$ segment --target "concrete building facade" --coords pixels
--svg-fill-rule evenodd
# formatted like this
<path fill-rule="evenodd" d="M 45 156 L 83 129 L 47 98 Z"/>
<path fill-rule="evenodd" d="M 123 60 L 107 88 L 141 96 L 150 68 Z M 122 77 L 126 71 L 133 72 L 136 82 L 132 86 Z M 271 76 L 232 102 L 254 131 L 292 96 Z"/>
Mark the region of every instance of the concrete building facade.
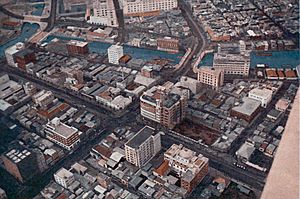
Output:
<path fill-rule="evenodd" d="M 38 166 L 37 157 L 35 153 L 21 146 L 12 149 L 2 155 L 2 159 L 6 170 L 8 172 L 15 177 L 18 181 L 23 182 L 24 182 L 32 177 L 40 171 Z"/>
<path fill-rule="evenodd" d="M 224 80 L 224 73 L 223 69 L 217 68 L 217 69 L 209 67 L 200 67 L 197 71 L 198 81 L 213 88 L 214 89 L 219 89 L 219 87 L 223 86 Z"/>
<path fill-rule="evenodd" d="M 67 188 L 75 181 L 75 177 L 74 177 L 73 173 L 64 168 L 62 168 L 54 174 L 54 178 L 56 182 L 60 185 L 65 188 Z"/>
<path fill-rule="evenodd" d="M 238 75 L 247 76 L 249 75 L 250 63 L 250 56 L 247 55 L 235 54 L 216 53 L 214 54 L 213 67 L 216 69 L 223 69 L 225 75 Z"/>
<path fill-rule="evenodd" d="M 109 63 L 115 64 L 117 65 L 119 64 L 119 60 L 124 54 L 123 50 L 123 46 L 117 45 L 113 45 L 109 47 L 107 51 L 108 51 L 108 55 Z"/>
<path fill-rule="evenodd" d="M 89 23 L 108 26 L 114 27 L 118 27 L 118 22 L 115 8 L 114 3 L 112 0 L 93 0 L 92 4 L 92 8 L 88 8 L 86 14 L 86 18 L 88 22 Z"/>
<path fill-rule="evenodd" d="M 257 100 L 261 102 L 261 106 L 265 108 L 266 108 L 269 103 L 270 103 L 272 99 L 272 94 L 274 93 L 270 90 L 265 88 L 261 89 L 259 88 L 255 88 L 251 90 L 248 94 L 248 96 L 249 98 Z"/>
<path fill-rule="evenodd" d="M 162 38 L 158 38 L 157 41 L 157 49 L 160 50 L 174 53 L 178 53 L 179 49 L 179 40 L 177 39 L 173 39 L 169 37 L 166 37 Z"/>
<path fill-rule="evenodd" d="M 159 14 L 160 11 L 166 11 L 174 9 L 178 7 L 178 1 L 176 0 L 121 0 L 123 7 L 123 11 L 124 15 L 129 16 L 148 16 L 155 15 Z"/>
<path fill-rule="evenodd" d="M 182 145 L 173 144 L 164 154 L 164 159 L 168 161 L 170 168 L 180 176 L 181 180 L 181 187 L 185 189 L 189 192 L 191 192 L 195 186 L 197 186 L 207 174 L 208 172 L 208 158 L 204 157 L 202 154 L 198 154 L 198 155 L 193 151 L 187 148 Z"/>
<path fill-rule="evenodd" d="M 187 98 L 183 96 L 177 94 L 171 93 L 169 89 L 163 86 L 155 86 L 147 91 L 140 97 L 141 115 L 146 118 L 156 122 L 171 129 L 175 127 L 175 125 L 179 123 L 183 120 L 185 116 L 185 112 L 187 105 Z"/>
<path fill-rule="evenodd" d="M 60 118 L 55 118 L 53 119 L 45 125 L 45 127 L 44 131 L 46 135 L 47 138 L 52 141 L 64 148 L 68 150 L 72 150 L 80 141 L 80 136 L 81 132 L 79 132 L 79 130 L 73 127 L 67 125 L 63 123 L 58 119 Z"/>
<path fill-rule="evenodd" d="M 144 165 L 158 153 L 161 149 L 161 140 L 160 133 L 155 130 L 155 129 L 148 126 L 146 126 L 142 129 L 132 138 L 125 144 L 125 152 L 126 160 L 134 165 L 138 167 L 142 167 Z"/>

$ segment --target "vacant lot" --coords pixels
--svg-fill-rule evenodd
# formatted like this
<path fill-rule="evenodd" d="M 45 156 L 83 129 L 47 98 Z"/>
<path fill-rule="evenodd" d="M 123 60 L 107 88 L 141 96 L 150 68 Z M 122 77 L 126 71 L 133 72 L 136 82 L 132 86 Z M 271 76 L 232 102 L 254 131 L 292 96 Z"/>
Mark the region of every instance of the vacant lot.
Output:
<path fill-rule="evenodd" d="M 176 126 L 174 130 L 178 133 L 193 139 L 197 141 L 200 140 L 202 140 L 205 144 L 210 146 L 212 144 L 220 137 L 220 132 L 211 129 L 202 125 L 192 123 L 192 122 L 187 121 L 183 121 L 181 124 Z"/>

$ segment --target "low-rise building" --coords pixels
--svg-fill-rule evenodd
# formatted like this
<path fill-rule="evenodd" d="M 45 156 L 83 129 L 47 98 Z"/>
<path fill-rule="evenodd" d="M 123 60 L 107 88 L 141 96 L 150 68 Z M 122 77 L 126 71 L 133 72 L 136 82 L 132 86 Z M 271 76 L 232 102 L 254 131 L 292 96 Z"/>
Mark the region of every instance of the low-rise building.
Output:
<path fill-rule="evenodd" d="M 282 98 L 278 100 L 275 106 L 275 109 L 283 112 L 289 107 L 290 103 L 287 99 Z"/>
<path fill-rule="evenodd" d="M 68 170 L 64 168 L 62 168 L 54 174 L 54 178 L 57 183 L 63 187 L 67 189 L 75 180 L 74 174 Z"/>
<path fill-rule="evenodd" d="M 158 38 L 157 41 L 157 49 L 159 50 L 166 51 L 174 53 L 177 53 L 179 50 L 179 40 L 177 39 L 173 39 L 169 37 L 165 37 L 163 38 Z"/>
<path fill-rule="evenodd" d="M 56 117 L 47 123 L 45 126 L 44 132 L 45 132 L 47 138 L 52 141 L 59 145 L 68 150 L 72 150 L 80 141 L 80 136 L 81 132 L 77 129 L 73 127 L 67 125 L 61 122 L 59 118 Z"/>
<path fill-rule="evenodd" d="M 190 193 L 193 189 L 195 187 L 200 183 L 207 174 L 208 172 L 208 158 L 205 157 L 201 154 L 196 155 L 196 152 L 184 147 L 181 145 L 173 144 L 164 154 L 164 159 L 168 161 L 170 168 L 174 171 L 180 176 L 181 180 L 181 187 L 185 189 Z"/>
<path fill-rule="evenodd" d="M 244 97 L 241 105 L 239 104 L 231 109 L 231 113 L 230 111 L 231 116 L 239 118 L 244 120 L 248 122 L 250 122 L 256 117 L 259 112 L 261 104 L 260 101 L 252 99 L 248 97 Z"/>
<path fill-rule="evenodd" d="M 53 103 L 53 102 L 55 98 L 52 92 L 51 91 L 41 90 L 41 91 L 33 95 L 32 98 L 33 102 L 38 105 L 43 109 L 47 109 L 48 105 L 52 103 Z"/>
<path fill-rule="evenodd" d="M 158 153 L 161 149 L 161 140 L 160 133 L 155 130 L 155 129 L 148 126 L 146 126 L 142 129 L 132 138 L 125 144 L 125 150 L 126 160 L 134 165 L 138 167 L 142 167 L 143 166 Z"/>
<path fill-rule="evenodd" d="M 272 90 L 270 90 L 265 88 L 261 89 L 259 88 L 255 88 L 251 90 L 248 95 L 249 98 L 257 100 L 261 102 L 261 106 L 265 108 L 266 108 L 269 103 L 271 102 L 272 98 L 272 94 L 273 94 Z"/>
<path fill-rule="evenodd" d="M 250 157 L 255 150 L 255 147 L 252 145 L 246 142 L 240 147 L 240 148 L 237 152 L 236 150 L 236 155 L 238 159 L 245 163 L 250 159 Z"/>

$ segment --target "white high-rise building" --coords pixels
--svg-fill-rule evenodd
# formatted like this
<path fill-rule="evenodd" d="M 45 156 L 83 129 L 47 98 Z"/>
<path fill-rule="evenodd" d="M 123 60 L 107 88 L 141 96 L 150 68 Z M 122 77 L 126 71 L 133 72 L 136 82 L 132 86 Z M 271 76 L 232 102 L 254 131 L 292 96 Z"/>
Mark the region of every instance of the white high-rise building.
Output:
<path fill-rule="evenodd" d="M 123 46 L 117 45 L 113 45 L 108 48 L 108 55 L 109 63 L 116 64 L 118 65 L 119 63 L 119 59 L 124 55 L 123 50 Z"/>
<path fill-rule="evenodd" d="M 123 7 L 123 11 L 124 15 L 131 16 L 146 16 L 149 14 L 151 15 L 152 12 L 166 11 L 174 9 L 178 7 L 178 1 L 176 0 L 121 0 L 121 3 Z"/>
<path fill-rule="evenodd" d="M 134 165 L 138 167 L 142 167 L 144 165 L 152 158 L 161 150 L 161 140 L 160 133 L 156 131 L 155 130 L 155 129 L 148 126 L 146 126 L 142 129 L 132 138 L 125 144 L 125 150 L 126 160 Z"/>
<path fill-rule="evenodd" d="M 14 56 L 17 52 L 21 50 L 25 47 L 23 43 L 19 42 L 15 44 L 16 45 L 11 46 L 5 50 L 5 55 L 8 65 L 13 67 L 17 67 L 17 65 L 15 61 Z"/>
<path fill-rule="evenodd" d="M 86 20 L 90 23 L 108 26 L 114 27 L 118 27 L 118 22 L 116 12 L 114 5 L 113 0 L 93 0 L 92 7 L 93 8 L 87 8 L 86 16 Z"/>

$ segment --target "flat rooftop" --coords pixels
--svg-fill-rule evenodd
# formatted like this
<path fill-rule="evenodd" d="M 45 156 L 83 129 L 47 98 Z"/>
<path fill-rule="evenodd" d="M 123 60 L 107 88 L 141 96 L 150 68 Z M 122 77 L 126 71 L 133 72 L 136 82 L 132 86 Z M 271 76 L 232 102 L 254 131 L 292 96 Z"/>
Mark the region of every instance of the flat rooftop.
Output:
<path fill-rule="evenodd" d="M 271 97 L 273 92 L 270 90 L 265 88 L 261 89 L 259 88 L 255 88 L 253 89 L 248 93 L 250 94 L 262 97 Z"/>
<path fill-rule="evenodd" d="M 257 100 L 252 99 L 248 97 L 244 97 L 243 99 L 243 103 L 240 105 L 233 108 L 231 109 L 237 112 L 242 113 L 242 114 L 250 116 L 261 106 L 261 102 Z"/>
<path fill-rule="evenodd" d="M 81 41 L 75 40 L 71 40 L 66 44 L 80 47 L 84 47 L 89 44 L 88 43 L 88 42 Z"/>
<path fill-rule="evenodd" d="M 51 119 L 53 120 L 46 125 L 53 129 L 53 131 L 54 131 L 58 134 L 65 138 L 67 138 L 73 135 L 73 134 L 78 132 L 79 131 L 75 128 L 67 125 L 61 122 L 60 122 L 59 118 L 53 118 L 55 119 Z"/>
<path fill-rule="evenodd" d="M 127 142 L 126 145 L 132 148 L 137 148 L 144 142 L 152 135 L 155 133 L 155 129 L 148 126 L 145 126 L 145 127 L 141 129 L 138 133 Z"/>

